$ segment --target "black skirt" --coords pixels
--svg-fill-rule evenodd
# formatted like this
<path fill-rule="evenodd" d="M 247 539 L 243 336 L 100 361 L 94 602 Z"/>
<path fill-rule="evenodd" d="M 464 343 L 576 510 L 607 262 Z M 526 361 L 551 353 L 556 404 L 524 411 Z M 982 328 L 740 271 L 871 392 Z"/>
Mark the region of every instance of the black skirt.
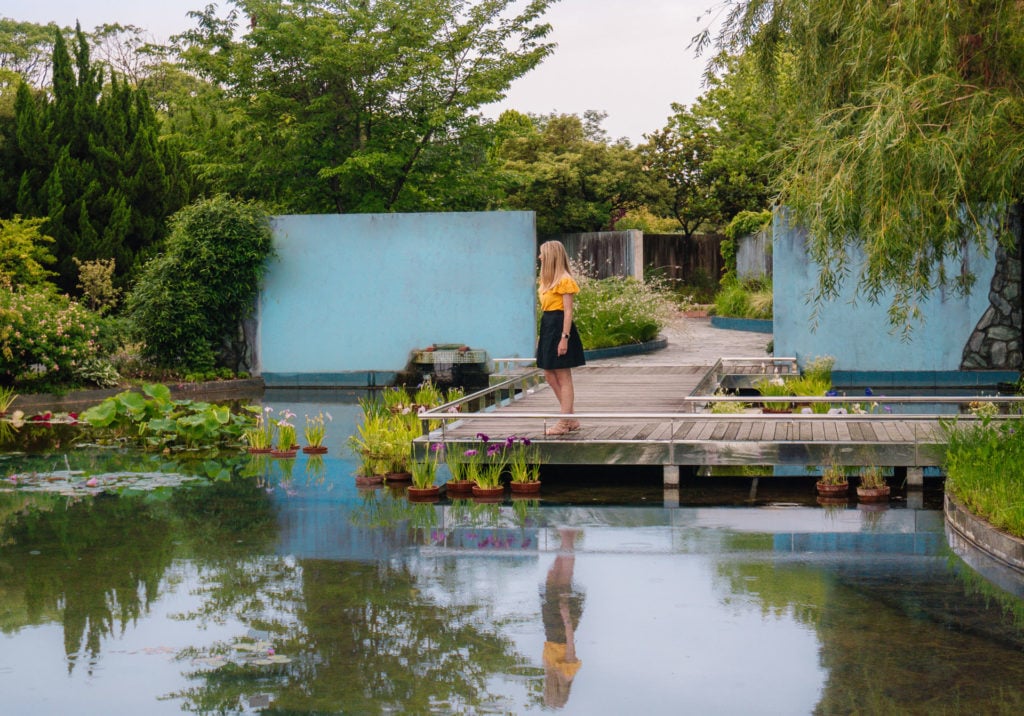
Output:
<path fill-rule="evenodd" d="M 565 355 L 558 356 L 558 344 L 562 338 L 564 311 L 546 311 L 542 313 L 536 357 L 536 363 L 539 368 L 549 370 L 571 368 L 585 365 L 584 350 L 576 326 L 572 324 L 568 341 L 568 349 Z"/>

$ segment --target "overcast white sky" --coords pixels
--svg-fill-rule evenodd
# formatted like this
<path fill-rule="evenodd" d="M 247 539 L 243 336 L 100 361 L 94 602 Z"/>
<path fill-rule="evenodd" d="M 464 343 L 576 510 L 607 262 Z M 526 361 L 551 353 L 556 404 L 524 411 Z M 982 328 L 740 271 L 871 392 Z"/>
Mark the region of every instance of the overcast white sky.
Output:
<path fill-rule="evenodd" d="M 706 58 L 695 56 L 689 41 L 708 20 L 697 20 L 709 7 L 720 5 L 722 0 L 560 0 L 545 16 L 554 28 L 549 38 L 558 45 L 553 55 L 532 72 L 512 85 L 505 102 L 483 109 L 488 116 L 495 116 L 504 108 L 542 114 L 552 112 L 580 114 L 591 108 L 609 113 L 603 125 L 612 138 L 627 137 L 636 144 L 644 135 L 662 127 L 671 111 L 671 102 L 689 105 L 702 93 L 701 80 Z M 118 22 L 146 28 L 161 40 L 194 25 L 187 13 L 211 3 L 225 8 L 225 0 L 0 0 L 0 16 L 45 24 L 50 21 L 72 27 L 77 19 L 87 31 L 102 23 Z"/>

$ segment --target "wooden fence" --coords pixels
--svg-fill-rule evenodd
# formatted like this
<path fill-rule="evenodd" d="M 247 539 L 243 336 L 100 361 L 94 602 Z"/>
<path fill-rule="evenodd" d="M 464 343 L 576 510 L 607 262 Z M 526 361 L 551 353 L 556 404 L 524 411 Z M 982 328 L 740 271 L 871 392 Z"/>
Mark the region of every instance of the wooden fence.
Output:
<path fill-rule="evenodd" d="M 724 267 L 720 251 L 721 235 L 703 234 L 687 238 L 679 234 L 640 234 L 642 249 L 642 265 L 644 275 L 655 274 L 671 281 L 685 283 L 711 281 L 717 282 Z M 590 275 L 602 278 L 613 276 L 640 276 L 636 264 L 636 236 L 640 232 L 630 231 L 611 231 L 560 235 L 553 237 L 543 237 L 541 241 L 555 237 L 564 244 L 570 257 Z"/>

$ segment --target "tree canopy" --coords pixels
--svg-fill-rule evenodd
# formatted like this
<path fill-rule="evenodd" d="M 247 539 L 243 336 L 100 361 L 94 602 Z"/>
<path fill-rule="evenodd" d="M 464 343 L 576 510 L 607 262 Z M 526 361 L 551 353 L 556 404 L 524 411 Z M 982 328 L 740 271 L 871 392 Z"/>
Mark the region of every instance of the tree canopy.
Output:
<path fill-rule="evenodd" d="M 780 156 L 780 200 L 809 231 L 811 255 L 820 267 L 820 296 L 835 296 L 842 281 L 851 271 L 851 247 L 863 248 L 866 259 L 857 274 L 858 285 L 868 298 L 876 300 L 887 287 L 897 288 L 889 316 L 897 325 L 918 317 L 917 304 L 939 286 L 967 289 L 974 279 L 968 270 L 949 271 L 968 244 L 986 248 L 993 233 L 1009 243 L 1014 238 L 1006 230 L 1006 210 L 1019 202 L 1024 158 L 1024 17 L 1017 2 L 889 2 L 885 0 L 750 0 L 733 2 L 718 40 L 721 48 L 758 57 L 769 85 L 784 65 L 791 74 L 797 115 L 802 118 L 801 128 Z"/>
<path fill-rule="evenodd" d="M 377 0 L 371 3 L 342 0 L 234 0 L 226 19 L 216 17 L 212 6 L 193 14 L 199 26 L 177 37 L 187 67 L 225 92 L 217 114 L 197 115 L 196 131 L 208 139 L 192 154 L 200 172 L 224 190 L 242 197 L 258 198 L 285 212 L 357 212 L 468 208 L 466 199 L 478 196 L 479 173 L 488 171 L 477 108 L 501 99 L 512 81 L 535 67 L 553 48 L 543 41 L 551 28 L 539 19 L 553 0 L 532 0 L 524 4 L 509 0 Z M 239 29 L 240 14 L 247 17 L 247 28 Z"/>

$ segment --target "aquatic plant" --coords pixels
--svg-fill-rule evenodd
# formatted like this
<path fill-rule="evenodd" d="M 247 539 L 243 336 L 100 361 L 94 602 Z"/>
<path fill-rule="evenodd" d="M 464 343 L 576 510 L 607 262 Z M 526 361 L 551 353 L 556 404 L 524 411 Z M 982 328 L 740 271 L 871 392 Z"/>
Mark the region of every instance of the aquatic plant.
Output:
<path fill-rule="evenodd" d="M 828 485 L 840 485 L 848 483 L 847 471 L 846 467 L 834 462 L 823 469 L 819 482 Z"/>
<path fill-rule="evenodd" d="M 284 451 L 291 450 L 296 443 L 296 430 L 294 425 L 291 421 L 296 415 L 288 409 L 282 409 L 279 413 L 280 417 L 275 422 L 277 430 L 277 446 L 279 450 Z"/>
<path fill-rule="evenodd" d="M 9 387 L 0 386 L 0 415 L 5 414 L 18 396 L 14 391 L 14 389 Z"/>
<path fill-rule="evenodd" d="M 436 481 L 436 475 L 438 468 L 440 457 L 443 452 L 443 445 L 440 443 L 434 443 L 429 446 L 426 454 L 422 460 L 415 460 L 411 462 L 411 470 L 413 485 L 417 488 L 425 488 L 434 486 Z"/>
<path fill-rule="evenodd" d="M 886 485 L 884 474 L 880 468 L 876 466 L 868 466 L 861 470 L 860 477 L 860 487 L 871 488 L 880 488 Z"/>
<path fill-rule="evenodd" d="M 103 434 L 108 434 L 117 439 L 134 441 L 144 447 L 159 448 L 183 444 L 187 447 L 197 447 L 239 443 L 245 430 L 252 428 L 256 422 L 255 414 L 260 410 L 258 406 L 245 406 L 242 413 L 233 413 L 229 407 L 191 400 L 172 400 L 169 387 L 160 383 L 143 386 L 142 392 L 124 391 L 79 414 L 78 420 Z"/>
<path fill-rule="evenodd" d="M 780 376 L 764 377 L 756 381 L 753 386 L 763 397 L 774 397 L 793 396 L 794 394 L 792 389 L 785 379 Z M 780 411 L 789 411 L 794 407 L 792 402 L 773 401 L 765 404 L 765 409 Z"/>
<path fill-rule="evenodd" d="M 256 423 L 253 427 L 246 429 L 243 433 L 243 440 L 247 443 L 249 447 L 255 450 L 268 450 L 272 447 L 273 441 L 274 424 L 265 413 L 269 414 L 273 409 L 269 407 L 265 407 L 262 412 L 256 415 Z"/>
<path fill-rule="evenodd" d="M 360 459 L 359 474 L 367 477 L 386 474 L 388 467 L 388 417 L 384 413 L 374 410 L 364 413 L 362 420 L 356 427 L 356 432 L 349 436 L 348 445 L 353 454 Z"/>
<path fill-rule="evenodd" d="M 326 421 L 333 420 L 331 414 L 321 411 L 311 418 L 309 415 L 305 415 L 304 436 L 306 442 L 309 447 L 321 447 L 326 433 Z"/>
<path fill-rule="evenodd" d="M 541 458 L 539 447 L 528 438 L 517 438 L 510 436 L 506 441 L 509 474 L 512 481 L 519 483 L 539 481 Z"/>

